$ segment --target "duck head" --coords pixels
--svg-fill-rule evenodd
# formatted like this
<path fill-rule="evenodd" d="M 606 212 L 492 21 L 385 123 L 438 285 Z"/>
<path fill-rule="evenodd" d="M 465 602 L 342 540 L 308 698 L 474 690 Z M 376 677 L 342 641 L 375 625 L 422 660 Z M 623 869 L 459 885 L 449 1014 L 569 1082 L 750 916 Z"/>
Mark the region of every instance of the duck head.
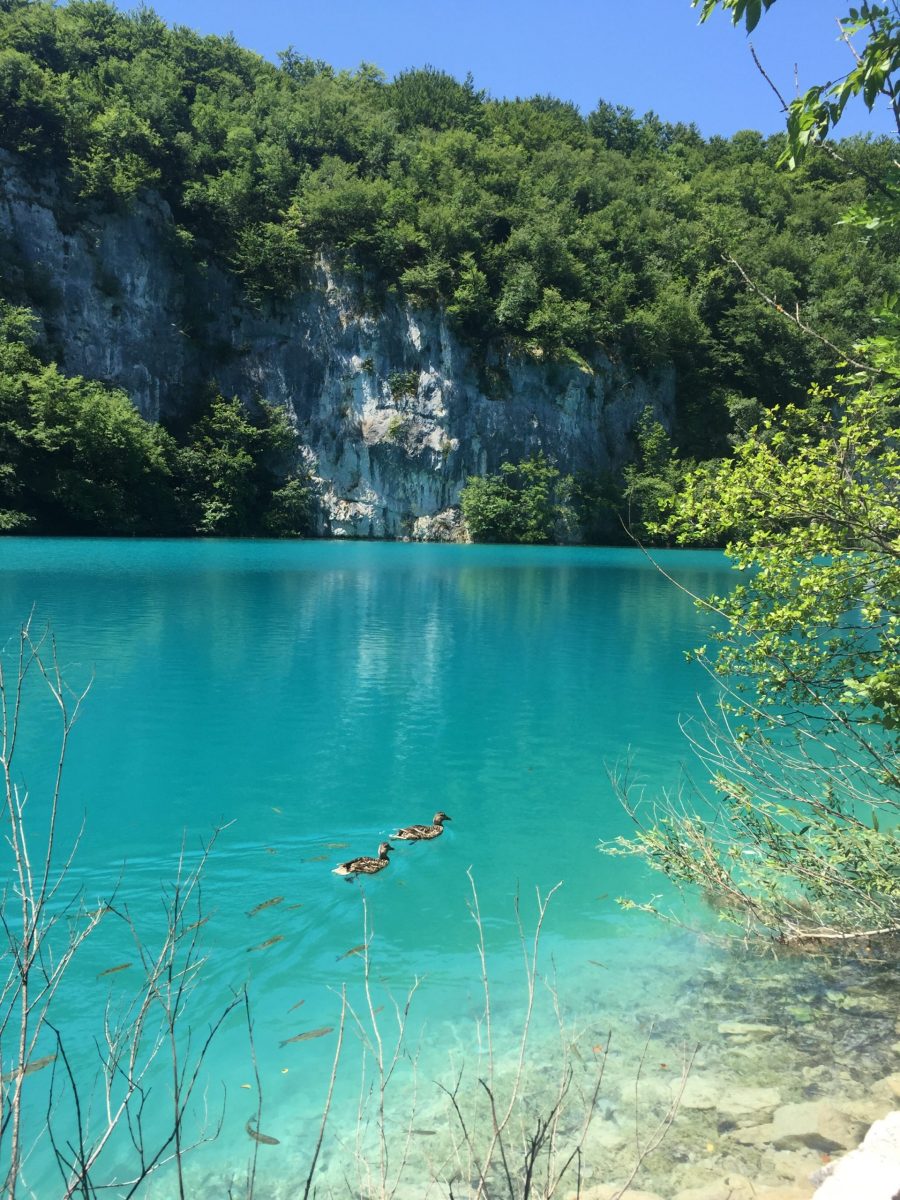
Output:
<path fill-rule="evenodd" d="M 379 846 L 379 858 L 387 859 L 388 855 L 388 852 L 395 848 L 388 842 L 382 842 Z"/>
<path fill-rule="evenodd" d="M 440 811 L 434 815 L 433 822 L 434 825 L 443 825 L 444 822 L 452 819 L 445 813 Z"/>

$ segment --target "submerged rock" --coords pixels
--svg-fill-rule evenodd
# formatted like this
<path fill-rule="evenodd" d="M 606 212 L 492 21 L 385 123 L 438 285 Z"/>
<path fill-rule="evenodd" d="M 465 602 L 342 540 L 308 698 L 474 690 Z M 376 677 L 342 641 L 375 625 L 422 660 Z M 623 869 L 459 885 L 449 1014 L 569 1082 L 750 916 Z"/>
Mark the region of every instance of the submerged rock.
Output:
<path fill-rule="evenodd" d="M 622 1191 L 623 1185 L 602 1184 L 591 1186 L 578 1192 L 571 1192 L 566 1200 L 617 1200 L 621 1196 L 622 1200 L 664 1200 L 658 1194 L 632 1188 Z"/>
<path fill-rule="evenodd" d="M 776 1108 L 780 1105 L 782 1097 L 778 1089 L 771 1087 L 746 1086 L 730 1088 L 718 1098 L 717 1109 L 720 1126 L 737 1126 L 756 1125 L 771 1117 Z"/>
<path fill-rule="evenodd" d="M 752 1039 L 768 1039 L 776 1035 L 779 1031 L 778 1026 L 758 1023 L 730 1022 L 723 1022 L 718 1025 L 718 1033 L 730 1037 Z"/>
<path fill-rule="evenodd" d="M 857 1145 L 865 1126 L 852 1116 L 840 1110 L 827 1099 L 784 1105 L 776 1110 L 773 1117 L 770 1140 L 772 1145 L 779 1149 L 796 1149 L 804 1146 L 829 1153 L 838 1150 L 851 1148 Z"/>

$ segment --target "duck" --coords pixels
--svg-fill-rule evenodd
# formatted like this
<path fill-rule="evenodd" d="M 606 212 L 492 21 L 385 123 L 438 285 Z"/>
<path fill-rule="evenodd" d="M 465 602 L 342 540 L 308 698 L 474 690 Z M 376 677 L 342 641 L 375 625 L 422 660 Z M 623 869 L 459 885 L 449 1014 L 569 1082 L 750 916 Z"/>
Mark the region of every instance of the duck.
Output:
<path fill-rule="evenodd" d="M 435 814 L 431 825 L 418 824 L 402 828 L 396 833 L 392 835 L 396 839 L 408 841 L 431 840 L 443 834 L 443 823 L 452 819 L 441 810 Z"/>
<path fill-rule="evenodd" d="M 395 848 L 389 842 L 383 842 L 379 845 L 378 858 L 361 856 L 338 865 L 332 873 L 345 877 L 352 877 L 358 874 L 375 874 L 384 869 L 389 863 L 388 853 Z"/>

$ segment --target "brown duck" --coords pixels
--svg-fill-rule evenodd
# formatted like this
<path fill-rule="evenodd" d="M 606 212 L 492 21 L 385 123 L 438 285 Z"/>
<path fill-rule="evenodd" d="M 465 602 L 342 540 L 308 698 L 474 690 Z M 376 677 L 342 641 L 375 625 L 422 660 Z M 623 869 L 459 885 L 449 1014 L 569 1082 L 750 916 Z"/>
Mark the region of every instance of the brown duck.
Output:
<path fill-rule="evenodd" d="M 443 832 L 443 823 L 451 819 L 448 815 L 440 811 L 435 814 L 431 825 L 418 824 L 403 828 L 393 835 L 396 839 L 409 841 L 430 840 L 440 836 Z"/>
<path fill-rule="evenodd" d="M 345 877 L 350 877 L 360 874 L 374 874 L 384 869 L 389 863 L 388 854 L 393 848 L 387 841 L 380 844 L 378 858 L 362 856 L 340 864 L 332 872 Z"/>

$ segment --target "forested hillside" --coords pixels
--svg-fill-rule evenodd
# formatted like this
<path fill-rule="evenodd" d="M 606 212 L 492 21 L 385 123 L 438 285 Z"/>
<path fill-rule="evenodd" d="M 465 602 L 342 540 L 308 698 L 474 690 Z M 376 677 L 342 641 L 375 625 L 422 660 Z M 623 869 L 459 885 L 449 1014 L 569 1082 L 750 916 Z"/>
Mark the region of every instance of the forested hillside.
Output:
<path fill-rule="evenodd" d="M 552 96 L 500 101 L 427 66 L 389 80 L 369 64 L 347 74 L 287 49 L 277 66 L 225 39 L 168 27 L 148 8 L 124 15 L 100 0 L 76 0 L 60 8 L 41 0 L 5 0 L 0 7 L 0 146 L 19 155 L 39 179 L 51 170 L 63 183 L 65 218 L 74 227 L 98 210 L 124 209 L 150 189 L 169 202 L 182 251 L 196 263 L 217 262 L 241 280 L 249 301 L 266 311 L 306 284 L 318 252 L 359 277 L 366 305 L 376 312 L 392 292 L 423 308 L 446 310 L 457 332 L 481 355 L 500 347 L 538 361 L 583 361 L 598 349 L 636 373 L 671 363 L 677 375 L 676 441 L 681 451 L 700 459 L 727 451 L 730 432 L 763 407 L 801 400 L 812 378 L 825 379 L 835 369 L 834 354 L 755 299 L 724 255 L 733 255 L 758 284 L 840 347 L 872 329 L 865 315 L 874 297 L 900 289 L 898 230 L 848 231 L 838 226 L 844 212 L 862 200 L 893 154 L 891 143 L 852 138 L 814 155 L 792 175 L 776 166 L 784 139 L 750 132 L 704 140 L 696 129 L 600 102 L 587 116 Z M 42 293 L 10 244 L 0 244 L 3 292 L 8 303 L 41 309 Z"/>

